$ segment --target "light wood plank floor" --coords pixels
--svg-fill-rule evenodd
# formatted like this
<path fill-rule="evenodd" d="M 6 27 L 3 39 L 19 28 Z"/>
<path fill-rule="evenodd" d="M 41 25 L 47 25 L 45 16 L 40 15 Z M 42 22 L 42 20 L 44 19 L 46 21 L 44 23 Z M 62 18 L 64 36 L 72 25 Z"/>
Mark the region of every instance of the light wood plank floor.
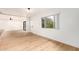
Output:
<path fill-rule="evenodd" d="M 0 40 L 0 51 L 78 51 L 79 49 L 65 44 L 52 40 L 50 40 L 46 38 L 41 37 L 37 35 L 31 33 L 27 33 L 21 32 L 11 31 L 13 32 L 5 32 L 1 35 Z"/>

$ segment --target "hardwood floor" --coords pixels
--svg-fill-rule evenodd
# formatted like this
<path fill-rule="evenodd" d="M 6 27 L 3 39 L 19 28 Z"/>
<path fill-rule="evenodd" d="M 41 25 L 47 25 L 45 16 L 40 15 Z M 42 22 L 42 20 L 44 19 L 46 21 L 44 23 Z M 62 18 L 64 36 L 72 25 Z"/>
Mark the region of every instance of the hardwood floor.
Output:
<path fill-rule="evenodd" d="M 0 51 L 78 51 L 79 49 L 65 44 L 52 40 L 46 39 L 48 38 L 41 37 L 37 35 L 31 33 L 27 33 L 21 32 L 14 31 L 10 32 L 5 32 L 1 35 L 0 40 Z"/>

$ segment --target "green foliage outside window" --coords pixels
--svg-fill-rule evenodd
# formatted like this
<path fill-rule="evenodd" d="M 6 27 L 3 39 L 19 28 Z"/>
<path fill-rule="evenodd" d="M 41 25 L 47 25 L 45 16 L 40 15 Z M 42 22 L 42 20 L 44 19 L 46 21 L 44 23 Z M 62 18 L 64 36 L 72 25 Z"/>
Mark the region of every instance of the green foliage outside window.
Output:
<path fill-rule="evenodd" d="M 42 28 L 55 28 L 55 21 L 50 18 L 45 17 L 43 18 L 42 19 Z"/>

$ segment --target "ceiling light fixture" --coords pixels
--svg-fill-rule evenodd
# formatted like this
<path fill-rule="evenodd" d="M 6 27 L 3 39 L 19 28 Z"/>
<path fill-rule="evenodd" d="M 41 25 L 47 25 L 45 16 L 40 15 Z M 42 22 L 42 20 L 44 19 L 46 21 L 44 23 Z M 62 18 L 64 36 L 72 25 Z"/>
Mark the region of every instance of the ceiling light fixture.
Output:
<path fill-rule="evenodd" d="M 30 8 L 27 9 L 30 10 Z"/>
<path fill-rule="evenodd" d="M 28 8 L 27 7 L 26 13 L 26 17 L 29 18 L 31 14 L 30 12 L 32 12 L 30 10 L 32 9 Z"/>
<path fill-rule="evenodd" d="M 10 20 L 14 20 L 11 18 L 10 16 Z"/>

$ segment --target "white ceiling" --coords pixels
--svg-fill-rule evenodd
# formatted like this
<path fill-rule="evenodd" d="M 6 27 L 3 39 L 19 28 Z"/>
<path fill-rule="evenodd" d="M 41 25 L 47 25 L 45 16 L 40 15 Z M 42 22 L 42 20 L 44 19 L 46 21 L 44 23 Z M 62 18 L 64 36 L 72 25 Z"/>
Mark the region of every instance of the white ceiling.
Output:
<path fill-rule="evenodd" d="M 22 8 L 0 8 L 0 12 L 8 14 L 20 16 L 24 16 L 25 14 L 25 10 Z"/>
<path fill-rule="evenodd" d="M 22 16 L 26 16 L 27 12 L 27 10 L 26 12 L 27 8 L 0 8 L 0 12 L 13 15 Z M 38 15 L 43 12 L 47 10 L 48 11 L 53 10 L 53 8 L 31 8 L 30 13 L 31 11 L 31 17 L 32 17 L 38 14 Z"/>
<path fill-rule="evenodd" d="M 19 16 L 26 16 L 27 14 L 27 8 L 0 8 L 0 12 L 7 14 L 9 14 Z M 30 13 L 31 11 L 31 16 L 33 16 L 37 13 L 37 9 L 35 8 L 31 8 Z"/>

